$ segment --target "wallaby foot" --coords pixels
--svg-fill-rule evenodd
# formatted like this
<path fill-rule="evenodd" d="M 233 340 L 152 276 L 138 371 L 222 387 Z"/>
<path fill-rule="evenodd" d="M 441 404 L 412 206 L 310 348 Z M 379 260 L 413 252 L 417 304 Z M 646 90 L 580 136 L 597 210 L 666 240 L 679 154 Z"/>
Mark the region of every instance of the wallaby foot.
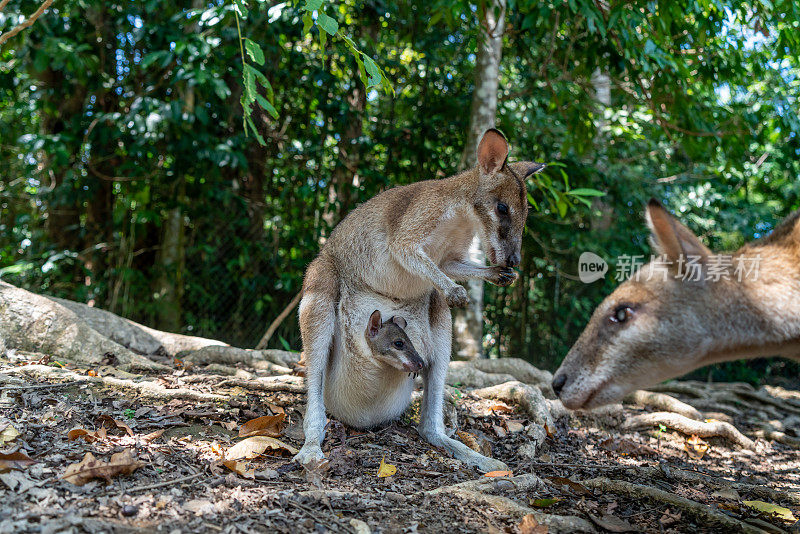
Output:
<path fill-rule="evenodd" d="M 294 461 L 302 465 L 305 465 L 314 461 L 322 461 L 325 457 L 319 444 L 315 443 L 305 443 L 298 453 L 293 458 Z"/>
<path fill-rule="evenodd" d="M 448 307 L 466 307 L 469 303 L 469 296 L 467 291 L 462 285 L 454 285 L 446 290 L 445 295 L 446 302 Z"/>
<path fill-rule="evenodd" d="M 418 429 L 419 433 L 434 446 L 442 447 L 450 453 L 457 459 L 467 464 L 475 467 L 480 471 L 484 473 L 495 471 L 504 471 L 508 470 L 507 465 L 501 461 L 484 456 L 471 449 L 462 443 L 443 434 L 427 431 L 423 429 Z"/>
<path fill-rule="evenodd" d="M 518 279 L 518 274 L 513 268 L 499 266 L 495 266 L 490 268 L 492 272 L 490 277 L 486 279 L 491 283 L 498 286 L 504 287 L 512 285 Z"/>

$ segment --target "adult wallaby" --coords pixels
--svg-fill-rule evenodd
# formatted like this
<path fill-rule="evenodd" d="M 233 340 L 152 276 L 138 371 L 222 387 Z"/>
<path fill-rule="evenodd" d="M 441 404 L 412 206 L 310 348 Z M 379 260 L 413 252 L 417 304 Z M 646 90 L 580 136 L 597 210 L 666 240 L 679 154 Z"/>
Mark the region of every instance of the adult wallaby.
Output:
<path fill-rule="evenodd" d="M 800 211 L 793 213 L 768 236 L 749 244 L 730 254 L 713 254 L 689 229 L 674 218 L 654 199 L 646 207 L 647 221 L 652 234 L 652 244 L 660 258 L 645 265 L 633 276 L 622 284 L 598 306 L 585 329 L 554 376 L 552 387 L 569 409 L 590 408 L 620 400 L 627 393 L 717 362 L 766 356 L 780 356 L 800 360 Z"/>
<path fill-rule="evenodd" d="M 409 336 L 426 365 L 422 370 L 424 390 L 419 433 L 431 443 L 444 448 L 459 459 L 484 470 L 503 469 L 502 462 L 486 458 L 446 435 L 443 420 L 443 391 L 451 350 L 451 317 L 449 306 L 465 306 L 468 301 L 467 291 L 455 281 L 478 278 L 500 285 L 510 285 L 518 277 L 512 268 L 519 264 L 522 233 L 528 209 L 524 178 L 542 169 L 545 165 L 529 162 L 507 163 L 509 148 L 505 137 L 493 128 L 484 133 L 477 149 L 477 167 L 446 179 L 423 181 L 385 191 L 353 210 L 334 230 L 317 258 L 308 267 L 303 284 L 304 295 L 299 308 L 301 333 L 307 366 L 308 403 L 304 424 L 306 442 L 295 458 L 301 464 L 324 458 L 321 448 L 326 423 L 324 398 L 347 398 L 351 392 L 323 392 L 326 372 L 344 351 L 358 352 L 364 359 L 373 357 L 346 341 L 364 333 L 369 310 L 378 310 L 385 316 L 401 315 L 408 321 Z M 385 417 L 369 417 L 371 425 L 388 421 L 402 413 L 413 386 L 403 381 L 386 386 L 387 396 L 397 404 L 378 411 Z M 492 267 L 469 262 L 467 249 L 476 233 L 486 247 Z M 363 372 L 360 379 L 349 381 L 352 388 L 371 388 L 376 377 Z M 354 305 L 346 304 L 350 300 L 359 301 Z"/>

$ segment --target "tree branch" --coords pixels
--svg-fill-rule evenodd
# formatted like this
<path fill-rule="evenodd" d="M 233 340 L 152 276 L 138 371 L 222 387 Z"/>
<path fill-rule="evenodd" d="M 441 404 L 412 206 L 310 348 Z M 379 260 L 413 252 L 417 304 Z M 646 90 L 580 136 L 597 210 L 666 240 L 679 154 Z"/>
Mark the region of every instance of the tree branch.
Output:
<path fill-rule="evenodd" d="M 0 34 L 0 46 L 6 41 L 30 26 L 39 18 L 48 7 L 52 4 L 53 0 L 45 0 L 41 6 L 29 17 L 24 21 L 9 31 L 3 34 Z M 0 5 L 0 11 L 4 8 L 8 2 L 8 0 L 4 0 Z"/>

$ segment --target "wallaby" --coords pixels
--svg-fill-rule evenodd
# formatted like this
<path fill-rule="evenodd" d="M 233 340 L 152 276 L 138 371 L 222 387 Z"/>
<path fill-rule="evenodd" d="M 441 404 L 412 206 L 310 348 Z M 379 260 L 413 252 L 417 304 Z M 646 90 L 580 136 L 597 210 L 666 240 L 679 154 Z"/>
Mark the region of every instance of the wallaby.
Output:
<path fill-rule="evenodd" d="M 325 375 L 342 352 L 358 352 L 346 342 L 364 331 L 363 318 L 376 308 L 385 316 L 401 315 L 407 320 L 409 336 L 425 364 L 422 373 L 424 390 L 419 433 L 431 443 L 444 448 L 460 460 L 486 471 L 504 468 L 503 463 L 485 457 L 446 435 L 443 420 L 443 389 L 451 352 L 451 317 L 449 306 L 464 306 L 469 302 L 466 290 L 455 281 L 478 278 L 500 285 L 511 285 L 518 275 L 512 268 L 519 264 L 522 233 L 528 209 L 525 179 L 545 166 L 534 162 L 507 163 L 509 145 L 499 130 L 486 130 L 477 148 L 477 167 L 446 179 L 422 181 L 406 186 L 389 189 L 359 206 L 340 222 L 306 272 L 299 311 L 301 332 L 307 367 L 308 404 L 304 424 L 306 442 L 294 459 L 302 463 L 324 458 L 321 448 L 325 423 L 325 399 L 349 399 L 356 391 L 324 391 Z M 381 386 L 397 404 L 380 417 L 366 417 L 374 424 L 391 420 L 404 410 L 413 385 L 407 381 Z M 491 266 L 478 265 L 468 260 L 468 249 L 476 233 L 487 250 Z M 373 387 L 375 378 L 365 372 L 363 379 L 352 379 L 347 387 L 362 391 Z M 344 305 L 351 300 L 359 301 L 355 306 Z M 338 412 L 348 411 L 340 404 Z"/>
<path fill-rule="evenodd" d="M 386 421 L 398 418 L 408 407 L 413 389 L 413 379 L 425 365 L 405 331 L 407 324 L 404 318 L 397 315 L 382 323 L 381 311 L 375 310 L 369 317 L 365 330 L 360 328 L 360 334 L 344 340 L 344 345 L 350 349 L 336 351 L 328 364 L 325 377 L 324 392 L 325 405 L 329 413 L 340 421 L 354 428 L 370 428 Z M 350 305 L 346 312 L 351 312 L 355 303 L 350 299 L 344 299 L 343 303 Z"/>
<path fill-rule="evenodd" d="M 597 307 L 585 329 L 554 376 L 552 387 L 567 408 L 590 408 L 617 401 L 630 392 L 714 363 L 744 358 L 779 356 L 800 360 L 800 211 L 794 212 L 768 236 L 746 245 L 732 254 L 714 254 L 689 229 L 674 218 L 655 200 L 651 200 L 645 210 L 654 248 L 659 257 L 647 264 L 621 285 Z"/>

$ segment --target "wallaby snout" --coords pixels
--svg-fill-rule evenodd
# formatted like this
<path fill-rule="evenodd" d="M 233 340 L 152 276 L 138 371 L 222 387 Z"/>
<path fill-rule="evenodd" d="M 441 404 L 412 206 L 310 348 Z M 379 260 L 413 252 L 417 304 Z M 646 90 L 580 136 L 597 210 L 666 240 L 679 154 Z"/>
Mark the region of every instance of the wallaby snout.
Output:
<path fill-rule="evenodd" d="M 403 362 L 403 371 L 411 373 L 418 373 L 425 367 L 425 363 L 422 359 L 418 354 L 414 353 L 415 354 L 406 354 L 407 361 Z"/>

